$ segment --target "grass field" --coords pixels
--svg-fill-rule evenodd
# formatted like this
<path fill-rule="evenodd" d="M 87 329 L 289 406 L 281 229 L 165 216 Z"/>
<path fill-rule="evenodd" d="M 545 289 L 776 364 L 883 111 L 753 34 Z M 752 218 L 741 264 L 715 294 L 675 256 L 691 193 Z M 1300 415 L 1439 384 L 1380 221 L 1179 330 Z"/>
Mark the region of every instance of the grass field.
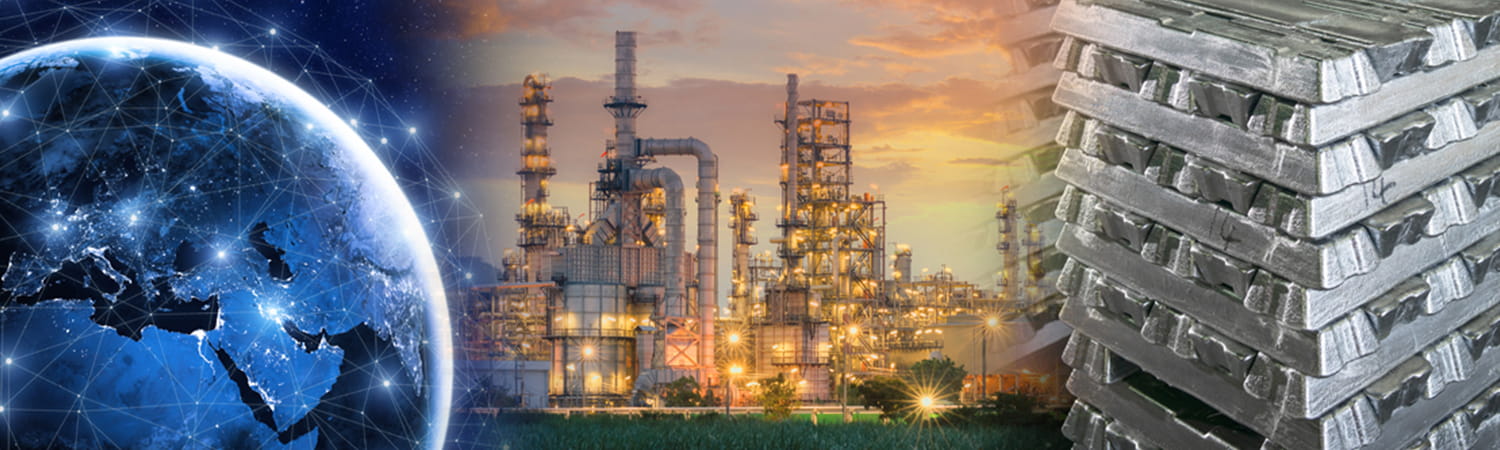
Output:
<path fill-rule="evenodd" d="M 816 425 L 805 414 L 782 422 L 765 421 L 757 417 L 736 417 L 731 420 L 716 415 L 685 419 L 679 416 L 646 418 L 602 415 L 567 418 L 553 415 L 500 416 L 496 418 L 470 418 L 485 422 L 454 440 L 464 448 L 533 449 L 861 449 L 883 448 L 956 449 L 976 448 L 993 449 L 1033 449 L 1068 448 L 1069 444 L 1054 425 L 1041 426 L 921 425 L 901 423 L 883 424 L 873 417 L 857 417 L 854 423 L 840 423 L 837 415 L 824 415 Z"/>

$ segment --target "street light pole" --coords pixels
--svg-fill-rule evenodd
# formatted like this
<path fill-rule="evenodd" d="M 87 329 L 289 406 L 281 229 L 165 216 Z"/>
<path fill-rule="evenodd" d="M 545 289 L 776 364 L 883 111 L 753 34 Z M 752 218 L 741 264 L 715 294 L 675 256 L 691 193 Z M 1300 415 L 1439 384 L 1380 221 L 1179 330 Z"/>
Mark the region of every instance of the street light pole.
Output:
<path fill-rule="evenodd" d="M 987 366 L 987 355 L 988 357 L 987 344 L 989 339 L 999 325 L 998 317 L 991 317 L 986 320 L 985 327 L 981 329 L 981 379 L 980 400 L 981 404 L 988 394 L 987 389 L 987 377 L 988 373 Z"/>
<path fill-rule="evenodd" d="M 981 405 L 987 394 L 987 353 L 988 332 L 982 332 L 981 341 L 981 386 L 979 398 Z"/>
<path fill-rule="evenodd" d="M 733 381 L 736 375 L 738 375 L 743 372 L 742 367 L 736 364 L 730 366 L 728 371 L 729 373 L 726 382 L 725 397 L 725 412 L 726 418 L 731 417 L 732 413 L 730 408 L 733 401 Z"/>

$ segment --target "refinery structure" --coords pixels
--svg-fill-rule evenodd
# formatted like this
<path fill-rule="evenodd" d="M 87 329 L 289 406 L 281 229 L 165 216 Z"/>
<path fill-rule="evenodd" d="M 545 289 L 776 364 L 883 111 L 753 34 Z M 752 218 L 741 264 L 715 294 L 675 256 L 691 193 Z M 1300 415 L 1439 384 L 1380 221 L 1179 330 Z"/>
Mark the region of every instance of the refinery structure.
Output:
<path fill-rule="evenodd" d="M 463 357 L 469 370 L 517 395 L 523 407 L 656 406 L 661 386 L 687 376 L 705 391 L 743 406 L 754 396 L 755 380 L 781 375 L 795 383 L 802 402 L 847 402 L 850 383 L 872 375 L 895 375 L 915 362 L 938 355 L 953 357 L 975 375 L 972 391 L 1027 390 L 1047 395 L 1059 395 L 1064 375 L 1059 357 L 1068 331 L 1057 319 L 1040 227 L 1019 214 L 1000 213 L 1002 271 L 995 286 L 956 280 L 948 269 L 912 269 L 912 248 L 891 244 L 885 229 L 887 205 L 881 196 L 854 191 L 853 111 L 849 102 L 801 96 L 796 75 L 787 75 L 785 106 L 776 122 L 782 134 L 765 147 L 780 154 L 780 166 L 745 170 L 779 170 L 781 193 L 768 221 L 780 231 L 768 242 L 760 243 L 754 226 L 762 220 L 755 197 L 735 189 L 721 202 L 717 159 L 707 143 L 693 138 L 640 138 L 635 121 L 648 107 L 636 89 L 635 33 L 616 33 L 614 92 L 602 103 L 615 125 L 592 184 L 586 220 L 574 222 L 568 212 L 549 204 L 548 179 L 555 174 L 549 143 L 551 88 L 544 76 L 527 76 L 519 103 L 524 134 L 520 148 L 522 199 L 517 250 L 507 252 L 497 279 L 463 291 Z M 729 232 L 731 268 L 727 289 L 721 294 L 716 271 L 721 227 Z M 687 245 L 687 183 L 693 183 L 697 246 Z M 697 174 L 679 174 L 656 161 L 674 157 L 694 158 Z"/>

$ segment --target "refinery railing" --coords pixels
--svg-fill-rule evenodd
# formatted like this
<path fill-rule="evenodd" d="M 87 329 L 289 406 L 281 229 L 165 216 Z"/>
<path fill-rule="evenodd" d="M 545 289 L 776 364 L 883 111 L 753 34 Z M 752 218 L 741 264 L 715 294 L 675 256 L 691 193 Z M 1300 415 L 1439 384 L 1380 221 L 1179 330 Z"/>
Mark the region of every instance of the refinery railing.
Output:
<path fill-rule="evenodd" d="M 636 332 L 631 329 L 609 329 L 587 328 L 566 328 L 550 330 L 548 337 L 596 337 L 619 338 L 635 338 Z"/>

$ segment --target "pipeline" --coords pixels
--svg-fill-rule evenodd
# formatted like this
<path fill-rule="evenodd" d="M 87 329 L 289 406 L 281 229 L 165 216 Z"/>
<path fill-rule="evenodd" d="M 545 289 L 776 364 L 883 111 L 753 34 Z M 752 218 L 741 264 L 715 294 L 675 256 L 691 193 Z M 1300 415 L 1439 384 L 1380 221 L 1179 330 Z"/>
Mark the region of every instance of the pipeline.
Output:
<path fill-rule="evenodd" d="M 698 219 L 697 240 L 698 244 L 697 255 L 699 290 L 698 309 L 702 338 L 699 345 L 699 363 L 706 367 L 713 367 L 714 350 L 713 346 L 714 326 L 718 295 L 717 263 L 719 230 L 717 208 L 718 200 L 718 160 L 707 143 L 690 137 L 683 139 L 642 139 L 637 147 L 642 155 L 654 156 L 686 155 L 695 157 L 698 162 L 697 199 Z"/>
<path fill-rule="evenodd" d="M 586 227 L 584 231 L 583 243 L 593 245 L 604 245 L 617 238 L 619 232 L 619 228 L 621 209 L 619 203 L 611 203 L 605 209 L 602 214 Z"/>
<path fill-rule="evenodd" d="M 663 301 L 664 305 L 664 316 L 685 316 L 685 302 L 686 284 L 682 269 L 681 259 L 685 249 L 685 228 L 683 222 L 685 211 L 683 199 L 684 189 L 681 179 L 675 172 L 668 168 L 652 168 L 634 171 L 632 175 L 632 187 L 639 190 L 660 188 L 665 191 L 665 207 L 664 220 L 667 237 L 667 246 L 664 263 L 667 267 L 667 284 Z"/>

